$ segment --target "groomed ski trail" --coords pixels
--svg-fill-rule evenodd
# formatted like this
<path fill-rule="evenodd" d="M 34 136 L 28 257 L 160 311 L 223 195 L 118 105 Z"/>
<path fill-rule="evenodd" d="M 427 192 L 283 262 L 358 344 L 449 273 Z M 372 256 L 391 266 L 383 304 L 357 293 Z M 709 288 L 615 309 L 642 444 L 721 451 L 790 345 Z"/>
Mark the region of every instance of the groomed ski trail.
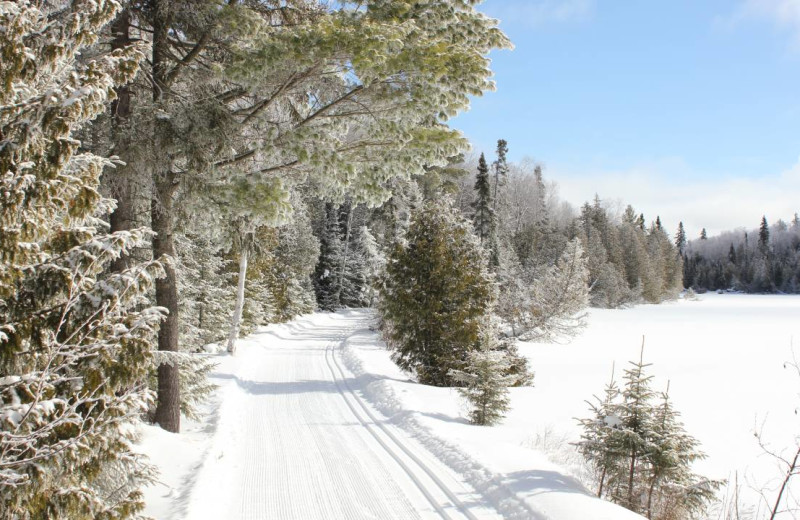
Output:
<path fill-rule="evenodd" d="M 215 376 L 228 381 L 223 385 L 213 438 L 202 464 L 181 491 L 176 517 L 197 520 L 209 519 L 244 520 L 293 519 L 401 519 L 430 518 L 455 520 L 500 518 L 485 500 L 452 471 L 363 400 L 358 392 L 361 384 L 338 359 L 337 350 L 353 332 L 366 326 L 363 315 L 317 314 L 257 333 L 238 343 L 237 362 L 232 372 Z"/>

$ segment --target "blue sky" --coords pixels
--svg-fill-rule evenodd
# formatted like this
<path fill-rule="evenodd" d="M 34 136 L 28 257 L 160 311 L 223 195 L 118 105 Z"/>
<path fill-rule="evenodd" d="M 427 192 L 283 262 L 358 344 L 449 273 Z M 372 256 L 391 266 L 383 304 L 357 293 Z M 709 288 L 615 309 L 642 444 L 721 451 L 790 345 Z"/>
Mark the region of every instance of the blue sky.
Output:
<path fill-rule="evenodd" d="M 558 183 L 563 197 L 577 205 L 598 191 L 602 198 L 622 198 L 652 218 L 659 213 L 670 227 L 684 219 L 691 233 L 704 226 L 713 231 L 741 226 L 755 227 L 763 212 L 771 219 L 789 218 L 800 204 L 800 0 L 676 0 L 669 2 L 621 2 L 614 0 L 486 0 L 479 8 L 498 20 L 517 48 L 491 54 L 498 90 L 473 101 L 471 110 L 451 122 L 468 136 L 477 152 L 493 153 L 497 138 L 507 138 L 512 161 L 529 155 L 545 164 L 548 177 Z"/>

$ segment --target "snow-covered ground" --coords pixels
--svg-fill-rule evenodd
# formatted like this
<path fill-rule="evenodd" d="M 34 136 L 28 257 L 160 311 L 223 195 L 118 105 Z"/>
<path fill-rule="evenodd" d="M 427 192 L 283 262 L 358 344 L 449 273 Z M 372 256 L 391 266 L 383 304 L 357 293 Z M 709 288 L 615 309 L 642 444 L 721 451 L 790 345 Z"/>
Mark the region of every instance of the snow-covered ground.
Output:
<path fill-rule="evenodd" d="M 779 472 L 762 454 L 752 434 L 754 424 L 764 424 L 765 437 L 777 448 L 790 445 L 799 426 L 795 414 L 800 380 L 782 365 L 791 358 L 790 337 L 800 329 L 800 298 L 783 296 L 704 295 L 698 300 L 620 310 L 592 310 L 586 332 L 568 345 L 522 344 L 521 351 L 530 358 L 536 376 L 534 388 L 512 388 L 512 411 L 502 425 L 493 428 L 469 425 L 457 391 L 417 385 L 395 366 L 373 330 L 368 310 L 305 316 L 288 324 L 271 326 L 240 342 L 237 356 L 220 355 L 215 380 L 220 386 L 204 423 L 185 423 L 183 435 L 170 435 L 154 427 L 145 428 L 142 447 L 162 469 L 161 483 L 146 490 L 148 513 L 159 519 L 252 518 L 522 518 L 564 520 L 622 520 L 642 517 L 592 497 L 573 476 L 581 471 L 568 443 L 580 435 L 574 418 L 587 415 L 586 400 L 603 389 L 614 362 L 619 372 L 627 361 L 638 357 L 643 334 L 646 338 L 645 356 L 660 386 L 671 380 L 670 393 L 690 433 L 699 438 L 709 458 L 698 465 L 698 472 L 724 479 L 738 471 L 743 497 L 755 503 L 758 497 L 746 491 L 748 479 L 758 488 Z"/>
<path fill-rule="evenodd" d="M 638 358 L 643 336 L 645 340 L 644 359 L 654 365 L 649 370 L 656 378 L 656 388 L 663 390 L 670 381 L 670 394 L 688 432 L 700 440 L 707 459 L 697 464 L 697 471 L 707 476 L 735 481 L 738 472 L 741 499 L 751 505 L 759 503 L 758 491 L 763 489 L 771 502 L 775 499 L 779 479 L 785 471 L 762 451 L 752 433 L 758 428 L 772 450 L 789 452 L 800 432 L 800 422 L 795 412 L 800 404 L 800 378 L 795 370 L 783 367 L 793 356 L 791 344 L 794 336 L 795 351 L 800 358 L 800 297 L 783 295 L 708 294 L 699 295 L 700 301 L 680 301 L 658 305 L 644 305 L 624 310 L 591 310 L 589 325 L 583 334 L 567 345 L 529 344 L 521 346 L 536 372 L 535 388 L 522 390 L 517 396 L 507 426 L 522 429 L 549 429 L 573 440 L 579 433 L 574 417 L 588 417 L 588 408 L 584 400 L 601 393 L 615 361 L 618 381 L 627 362 Z M 800 496 L 797 481 L 793 489 Z"/>

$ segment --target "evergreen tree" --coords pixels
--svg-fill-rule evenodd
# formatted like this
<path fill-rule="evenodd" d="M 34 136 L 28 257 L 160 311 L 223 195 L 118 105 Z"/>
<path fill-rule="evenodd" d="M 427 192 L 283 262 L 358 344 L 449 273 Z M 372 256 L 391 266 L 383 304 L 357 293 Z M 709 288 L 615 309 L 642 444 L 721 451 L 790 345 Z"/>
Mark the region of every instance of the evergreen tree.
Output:
<path fill-rule="evenodd" d="M 472 408 L 469 414 L 471 422 L 477 425 L 485 425 L 490 426 L 498 423 L 509 409 L 508 387 L 516 384 L 517 376 L 509 374 L 511 362 L 506 352 L 498 349 L 495 331 L 490 327 L 483 327 L 481 333 L 480 344 L 478 348 L 467 353 L 465 366 L 463 370 L 452 369 L 448 374 L 455 383 L 462 385 L 459 389 L 459 393 L 471 404 Z"/>
<path fill-rule="evenodd" d="M 650 466 L 646 503 L 643 511 L 648 518 L 666 519 L 681 518 L 697 518 L 703 514 L 706 506 L 714 499 L 721 482 L 708 480 L 693 473 L 692 466 L 695 461 L 704 459 L 705 455 L 699 449 L 699 441 L 686 433 L 682 424 L 679 420 L 679 413 L 673 408 L 669 398 L 669 384 L 666 391 L 661 396 L 661 404 L 654 409 L 652 438 L 653 447 L 647 456 Z"/>
<path fill-rule="evenodd" d="M 707 240 L 707 233 L 705 228 L 702 228 L 700 235 L 700 240 Z"/>
<path fill-rule="evenodd" d="M 233 311 L 234 295 L 231 289 L 233 283 L 229 271 L 230 261 L 225 258 L 221 246 L 213 238 L 202 232 L 185 232 L 176 235 L 177 268 L 181 275 L 180 282 L 181 350 L 189 352 L 198 352 L 206 345 L 223 339 L 229 325 L 229 318 Z"/>
<path fill-rule="evenodd" d="M 619 434 L 620 449 L 625 455 L 624 466 L 619 468 L 622 473 L 618 489 L 614 491 L 613 500 L 636 512 L 641 512 L 640 497 L 646 495 L 642 492 L 643 482 L 647 469 L 645 465 L 647 455 L 652 449 L 654 410 L 652 400 L 655 395 L 651 387 L 652 376 L 646 374 L 645 369 L 652 365 L 643 363 L 643 347 L 639 362 L 630 362 L 630 367 L 624 371 L 624 382 L 621 394 Z"/>
<path fill-rule="evenodd" d="M 698 449 L 698 442 L 686 433 L 678 419 L 679 415 L 673 408 L 666 393 L 659 395 L 651 389 L 652 377 L 644 372 L 648 365 L 641 359 L 625 371 L 623 389 L 618 388 L 613 377 L 606 388 L 604 398 L 590 405 L 593 417 L 579 421 L 583 429 L 581 440 L 575 445 L 591 467 L 598 484 L 598 495 L 652 519 L 661 520 L 702 517 L 705 508 L 714 497 L 721 482 L 708 480 L 693 473 L 691 469 L 692 463 L 705 457 Z"/>
<path fill-rule="evenodd" d="M 274 253 L 276 261 L 271 266 L 274 285 L 271 290 L 274 300 L 275 317 L 278 322 L 285 322 L 299 315 L 311 312 L 317 307 L 311 278 L 320 254 L 320 242 L 314 235 L 307 206 L 298 194 L 293 194 L 291 203 L 293 208 L 292 221 L 278 229 L 278 241 Z"/>
<path fill-rule="evenodd" d="M 619 403 L 620 389 L 614 378 L 614 368 L 612 374 L 610 382 L 605 386 L 603 399 L 595 396 L 595 403 L 588 402 L 593 417 L 579 420 L 582 427 L 581 440 L 575 444 L 579 452 L 590 466 L 598 487 L 597 496 L 604 497 L 610 494 L 609 489 L 617 489 L 619 485 L 619 469 L 622 465 L 626 455 L 621 446 L 620 423 L 621 412 Z"/>
<path fill-rule="evenodd" d="M 683 255 L 687 242 L 686 234 L 684 228 L 682 220 L 679 224 L 678 230 L 675 236 L 675 245 L 677 248 L 680 255 Z"/>
<path fill-rule="evenodd" d="M 336 310 L 339 305 L 337 300 L 338 288 L 338 279 L 336 275 L 340 267 L 344 253 L 339 231 L 338 213 L 333 203 L 325 203 L 325 210 L 324 225 L 320 238 L 320 255 L 314 273 L 314 287 L 319 308 L 326 311 Z"/>
<path fill-rule="evenodd" d="M 468 224 L 449 201 L 431 201 L 414 213 L 406 238 L 406 243 L 396 244 L 389 256 L 385 275 L 382 281 L 379 309 L 385 325 L 385 338 L 394 352 L 393 357 L 402 368 L 416 371 L 420 383 L 445 386 L 451 383 L 450 369 L 463 370 L 466 365 L 468 352 L 477 349 L 480 343 L 481 325 L 492 308 L 495 300 L 495 290 L 485 254 Z"/>
<path fill-rule="evenodd" d="M 142 386 L 152 362 L 151 351 L 162 312 L 148 304 L 145 297 L 154 277 L 164 274 L 157 263 L 130 265 L 115 273 L 108 273 L 111 263 L 148 242 L 149 234 L 141 229 L 109 234 L 101 217 L 109 213 L 114 203 L 98 195 L 100 173 L 115 166 L 111 160 L 82 151 L 73 134 L 85 123 L 103 112 L 114 95 L 114 87 L 131 81 L 143 56 L 140 47 L 130 46 L 78 63 L 78 57 L 118 12 L 118 2 L 99 0 L 57 6 L 49 3 L 5 2 L 0 9 L 0 85 L 0 172 L 0 258 L 0 493 L 0 519 L 116 519 L 134 517 L 143 507 L 139 486 L 153 475 L 133 449 L 135 418 L 146 410 L 152 396 Z"/>
<path fill-rule="evenodd" d="M 500 139 L 497 143 L 497 148 L 496 152 L 497 158 L 493 165 L 494 167 L 494 178 L 493 195 L 492 199 L 493 203 L 493 209 L 496 216 L 498 213 L 498 202 L 500 195 L 499 189 L 506 184 L 509 169 L 507 161 L 508 145 L 506 140 Z"/>
<path fill-rule="evenodd" d="M 761 254 L 765 258 L 769 256 L 770 232 L 768 224 L 765 216 L 762 217 L 759 229 L 758 249 Z"/>
<path fill-rule="evenodd" d="M 488 167 L 483 153 L 480 155 L 478 166 L 476 180 L 474 187 L 476 194 L 475 202 L 473 204 L 473 223 L 480 242 L 487 250 L 491 247 L 495 229 L 495 214 L 491 194 L 491 187 Z"/>

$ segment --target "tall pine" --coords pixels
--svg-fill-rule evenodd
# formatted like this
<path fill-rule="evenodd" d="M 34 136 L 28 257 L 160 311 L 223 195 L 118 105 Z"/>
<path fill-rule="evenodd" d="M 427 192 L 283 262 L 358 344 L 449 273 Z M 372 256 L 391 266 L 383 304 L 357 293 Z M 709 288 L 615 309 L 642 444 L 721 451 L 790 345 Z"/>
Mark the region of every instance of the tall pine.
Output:
<path fill-rule="evenodd" d="M 489 175 L 489 171 L 484 154 L 481 154 L 478 165 L 475 186 L 474 184 L 475 196 L 475 200 L 473 204 L 473 222 L 476 233 L 482 245 L 487 249 L 492 246 L 491 241 L 493 236 L 495 225 L 495 213 L 493 208 L 491 183 Z"/>

